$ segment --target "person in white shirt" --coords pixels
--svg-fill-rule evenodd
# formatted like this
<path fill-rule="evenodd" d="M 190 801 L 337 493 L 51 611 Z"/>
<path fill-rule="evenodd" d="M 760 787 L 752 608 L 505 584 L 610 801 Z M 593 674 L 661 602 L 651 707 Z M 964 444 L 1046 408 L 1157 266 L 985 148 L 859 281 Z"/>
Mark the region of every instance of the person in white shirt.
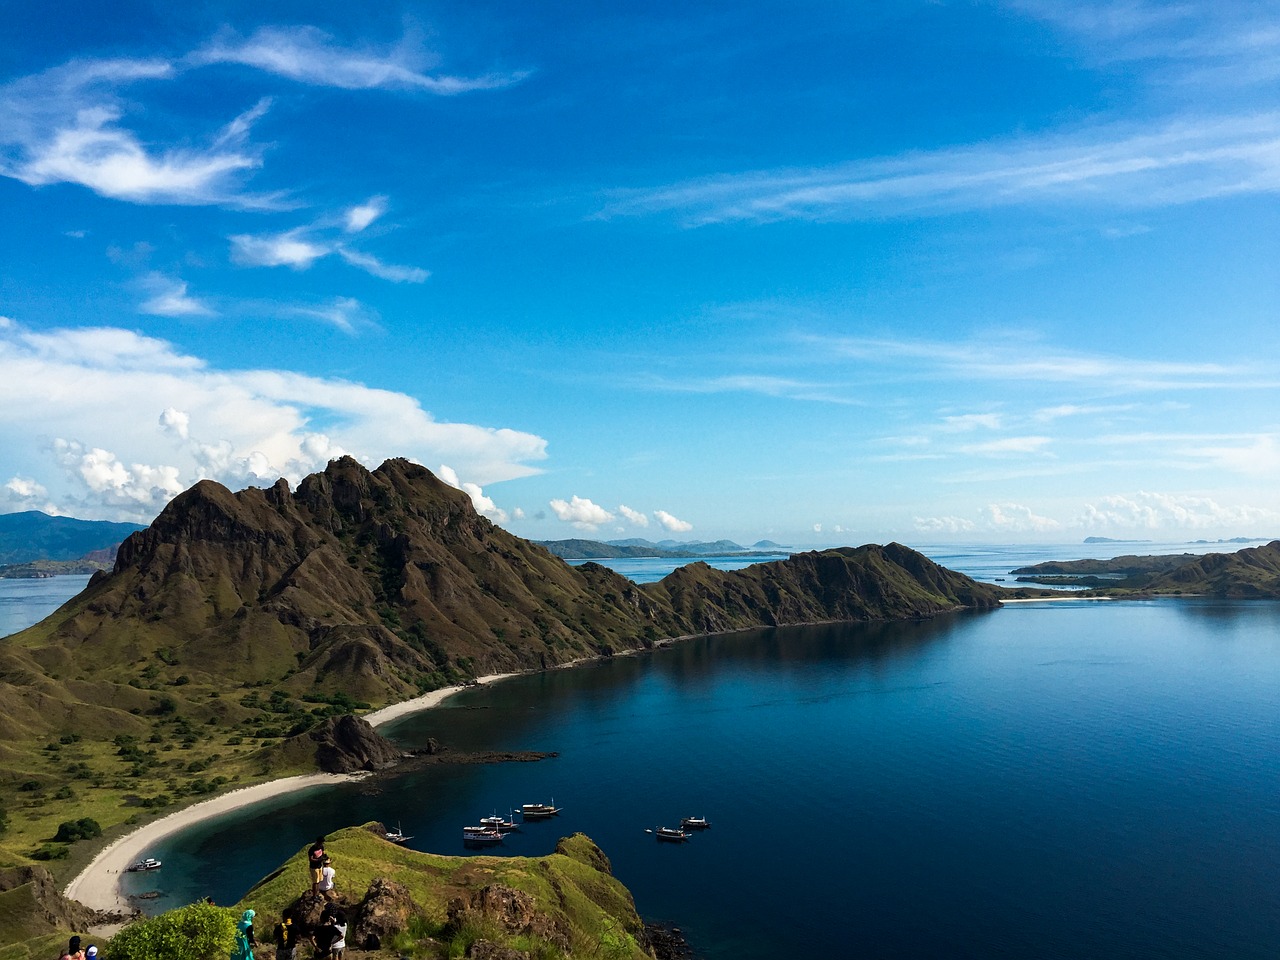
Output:
<path fill-rule="evenodd" d="M 323 859 L 323 865 L 320 872 L 321 876 L 318 886 L 318 890 L 327 898 L 332 899 L 334 895 L 334 885 L 336 872 L 331 863 L 331 859 L 327 856 Z"/>

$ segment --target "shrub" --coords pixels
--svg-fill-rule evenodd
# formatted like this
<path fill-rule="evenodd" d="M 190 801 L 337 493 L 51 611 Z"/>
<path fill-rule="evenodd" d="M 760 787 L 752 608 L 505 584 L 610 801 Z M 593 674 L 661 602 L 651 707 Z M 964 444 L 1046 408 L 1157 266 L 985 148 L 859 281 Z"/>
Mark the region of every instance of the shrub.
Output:
<path fill-rule="evenodd" d="M 101 827 L 96 820 L 89 818 L 82 818 L 75 821 L 66 821 L 60 824 L 54 840 L 63 843 L 69 843 L 81 839 L 92 839 L 101 835 L 102 831 Z"/>
<path fill-rule="evenodd" d="M 111 957 L 126 957 L 130 960 L 211 960 L 230 956 L 235 942 L 236 922 L 232 911 L 205 903 L 197 903 L 129 924 L 108 942 L 104 953 Z"/>

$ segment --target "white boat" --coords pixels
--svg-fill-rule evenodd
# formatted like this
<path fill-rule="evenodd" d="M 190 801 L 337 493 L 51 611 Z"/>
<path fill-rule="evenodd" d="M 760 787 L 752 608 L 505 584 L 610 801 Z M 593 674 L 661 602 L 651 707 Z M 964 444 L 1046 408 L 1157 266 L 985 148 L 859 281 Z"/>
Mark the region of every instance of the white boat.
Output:
<path fill-rule="evenodd" d="M 710 828 L 711 824 L 709 820 L 705 817 L 684 817 L 681 821 L 681 829 L 686 830 L 701 830 Z"/>
<path fill-rule="evenodd" d="M 400 824 L 398 823 L 395 831 L 388 830 L 384 835 L 387 840 L 394 843 L 405 843 L 413 837 L 403 834 Z"/>
<path fill-rule="evenodd" d="M 463 837 L 464 843 L 473 844 L 490 844 L 503 842 L 503 834 L 496 829 L 477 825 L 478 826 L 468 826 L 463 828 Z"/>
<path fill-rule="evenodd" d="M 682 842 L 686 841 L 690 838 L 690 834 L 684 829 L 664 827 L 659 826 L 654 829 L 654 833 L 657 839 L 661 841 L 676 842 Z"/>
<path fill-rule="evenodd" d="M 495 829 L 503 833 L 514 831 L 519 829 L 519 825 L 515 822 L 513 818 L 507 819 L 500 816 L 495 813 L 489 816 L 481 818 L 480 822 L 483 827 Z"/>
<path fill-rule="evenodd" d="M 521 809 L 522 817 L 527 820 L 540 819 L 545 819 L 559 814 L 563 808 L 554 807 L 554 798 L 551 804 L 538 803 L 528 804 L 522 804 Z"/>
<path fill-rule="evenodd" d="M 152 858 L 146 858 L 135 862 L 126 869 L 131 872 L 140 872 L 158 869 L 162 866 L 162 862 L 158 859 Z"/>

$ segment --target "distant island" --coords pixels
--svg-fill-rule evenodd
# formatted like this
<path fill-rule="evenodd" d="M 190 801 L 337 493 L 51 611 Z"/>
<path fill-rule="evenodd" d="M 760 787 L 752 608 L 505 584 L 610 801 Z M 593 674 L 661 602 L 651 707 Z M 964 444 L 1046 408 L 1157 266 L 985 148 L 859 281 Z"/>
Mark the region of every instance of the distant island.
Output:
<path fill-rule="evenodd" d="M 1082 542 L 1086 544 L 1121 543 L 1150 543 L 1150 540 L 1143 540 L 1117 539 L 1099 536 L 1090 536 L 1085 538 Z"/>
<path fill-rule="evenodd" d="M 1136 556 L 1129 555 L 1106 559 L 1088 559 L 1073 561 L 1053 561 L 1017 568 L 1011 572 L 1019 582 L 1058 587 L 1084 588 L 1086 596 L 1094 593 L 1129 594 L 1199 595 L 1243 599 L 1280 599 L 1280 539 L 1261 546 L 1243 549 L 1234 553 L 1220 553 Z"/>
<path fill-rule="evenodd" d="M 40 511 L 25 511 L 0 515 L 0 565 L 24 564 L 34 561 L 78 561 L 95 551 L 112 549 L 131 534 L 144 528 L 141 524 L 83 520 L 69 517 L 51 516 Z"/>
<path fill-rule="evenodd" d="M 781 553 L 791 553 L 790 549 L 768 540 L 759 541 L 748 548 L 729 540 L 683 542 L 672 540 L 653 542 L 640 538 L 605 541 L 578 539 L 533 541 L 563 559 L 674 558 L 693 558 L 714 556 L 775 557 Z"/>

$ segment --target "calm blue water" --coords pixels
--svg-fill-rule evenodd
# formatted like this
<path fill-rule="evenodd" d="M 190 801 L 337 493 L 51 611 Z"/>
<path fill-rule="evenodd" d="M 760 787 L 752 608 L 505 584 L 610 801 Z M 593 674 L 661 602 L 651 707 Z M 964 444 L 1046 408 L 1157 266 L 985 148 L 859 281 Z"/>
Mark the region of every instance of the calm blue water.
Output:
<path fill-rule="evenodd" d="M 140 887 L 164 884 L 163 909 L 207 894 L 228 903 L 320 832 L 371 819 L 401 824 L 417 849 L 463 854 L 458 830 L 485 813 L 552 797 L 566 809 L 557 821 L 529 825 L 507 843 L 511 854 L 547 854 L 562 834 L 581 829 L 602 845 L 646 917 L 678 922 L 705 957 L 858 956 L 885 958 L 1275 958 L 1280 929 L 1280 604 L 1169 600 L 1015 604 L 995 612 L 907 624 L 797 628 L 705 638 L 646 655 L 524 677 L 467 692 L 389 731 L 407 745 L 431 735 L 458 749 L 500 748 L 560 751 L 560 758 L 539 763 L 428 768 L 401 778 L 313 791 L 197 828 L 152 851 L 166 861 L 163 875 L 132 878 Z M 693 814 L 709 816 L 714 827 L 683 846 L 659 844 L 643 829 Z"/>
<path fill-rule="evenodd" d="M 0 639 L 34 624 L 51 614 L 66 601 L 80 592 L 87 584 L 90 577 L 77 575 L 34 579 L 0 579 Z"/>

